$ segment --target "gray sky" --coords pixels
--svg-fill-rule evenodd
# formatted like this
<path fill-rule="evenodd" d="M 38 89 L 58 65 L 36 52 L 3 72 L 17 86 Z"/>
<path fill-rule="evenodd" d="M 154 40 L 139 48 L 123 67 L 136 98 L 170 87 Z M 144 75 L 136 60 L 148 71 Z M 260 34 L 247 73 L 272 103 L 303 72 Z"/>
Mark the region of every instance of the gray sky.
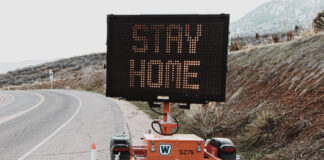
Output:
<path fill-rule="evenodd" d="M 227 13 L 231 14 L 231 22 L 240 18 L 255 8 L 268 0 L 197 0 L 195 1 L 187 0 L 109 0 L 0 0 L 0 62 L 15 62 L 38 59 L 48 60 L 97 52 L 105 52 L 106 48 L 105 44 L 106 40 L 106 15 L 109 14 L 210 14 Z"/>

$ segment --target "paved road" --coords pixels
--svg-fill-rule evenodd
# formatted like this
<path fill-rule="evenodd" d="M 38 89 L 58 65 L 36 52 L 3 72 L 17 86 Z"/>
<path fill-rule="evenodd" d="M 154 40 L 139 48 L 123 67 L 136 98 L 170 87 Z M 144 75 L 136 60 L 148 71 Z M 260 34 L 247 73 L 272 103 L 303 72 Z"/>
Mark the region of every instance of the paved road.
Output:
<path fill-rule="evenodd" d="M 35 91 L 0 91 L 0 97 L 3 99 L 0 103 L 0 160 L 14 160 L 18 159 L 35 160 L 66 160 L 70 159 L 81 160 L 90 160 L 90 146 L 92 142 L 96 142 L 99 159 L 109 159 L 109 138 L 114 134 L 124 132 L 124 124 L 120 107 L 109 98 L 96 94 L 88 92 L 65 90 L 37 90 Z"/>

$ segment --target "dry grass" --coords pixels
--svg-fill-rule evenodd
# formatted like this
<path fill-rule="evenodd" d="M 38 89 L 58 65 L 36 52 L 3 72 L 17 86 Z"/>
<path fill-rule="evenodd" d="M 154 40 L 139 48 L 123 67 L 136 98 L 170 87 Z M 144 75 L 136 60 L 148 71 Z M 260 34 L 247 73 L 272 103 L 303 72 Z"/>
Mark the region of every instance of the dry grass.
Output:
<path fill-rule="evenodd" d="M 251 44 L 249 44 L 246 49 L 246 53 L 250 53 L 256 48 Z"/>
<path fill-rule="evenodd" d="M 306 129 L 311 126 L 311 123 L 309 121 L 305 120 L 300 120 L 302 121 L 299 121 L 292 125 L 288 127 L 285 133 L 284 135 L 283 133 L 282 139 L 289 143 L 290 142 L 301 133 Z"/>
<path fill-rule="evenodd" d="M 226 121 L 224 128 L 217 133 L 228 137 L 232 137 L 238 146 L 240 153 L 249 159 L 261 159 L 267 157 L 274 159 L 280 157 L 290 157 L 287 159 L 317 159 L 319 154 L 315 154 L 299 151 L 303 154 L 302 158 L 293 152 L 297 145 L 304 141 L 312 141 L 309 143 L 305 143 L 300 147 L 305 149 L 312 146 L 317 152 L 321 145 L 311 145 L 319 141 L 308 137 L 315 137 L 320 130 L 323 130 L 324 124 L 324 112 L 323 108 L 324 100 L 324 64 L 322 61 L 324 58 L 324 32 L 313 36 L 309 36 L 288 42 L 255 47 L 250 50 L 244 50 L 233 53 L 229 55 L 228 60 L 229 71 L 227 75 L 227 103 L 218 110 L 223 115 L 231 115 L 232 118 L 223 117 L 219 123 Z M 267 120 L 273 113 L 275 116 L 275 129 L 268 126 L 273 122 Z M 268 111 L 262 114 L 261 110 Z M 260 150 L 264 151 L 259 154 Z"/>
<path fill-rule="evenodd" d="M 276 118 L 276 114 L 274 112 L 267 110 L 262 110 L 257 113 L 256 117 L 251 123 L 246 126 L 246 131 L 244 135 L 241 139 L 241 140 L 245 147 L 259 147 L 266 144 L 272 140 L 273 140 L 273 136 L 275 131 L 276 126 L 278 125 L 275 118 Z"/>
<path fill-rule="evenodd" d="M 303 141 L 295 141 L 291 147 L 295 147 L 290 149 L 291 150 L 290 153 L 286 154 L 285 154 L 284 158 L 287 159 L 298 159 L 317 160 L 322 160 L 322 159 L 324 156 L 324 130 L 322 129 L 321 129 L 313 136 L 311 136 Z"/>
<path fill-rule="evenodd" d="M 216 111 L 210 108 L 204 107 L 196 110 L 192 110 L 186 113 L 186 114 L 182 120 L 181 120 L 183 124 L 183 131 L 187 133 L 193 133 L 203 138 L 210 138 L 216 134 L 220 130 L 222 130 L 222 125 L 218 122 L 220 122 L 221 117 L 219 112 L 214 112 Z"/>
<path fill-rule="evenodd" d="M 302 29 L 300 35 L 304 38 L 306 38 L 316 35 L 316 34 L 315 30 L 311 27 L 308 29 Z"/>

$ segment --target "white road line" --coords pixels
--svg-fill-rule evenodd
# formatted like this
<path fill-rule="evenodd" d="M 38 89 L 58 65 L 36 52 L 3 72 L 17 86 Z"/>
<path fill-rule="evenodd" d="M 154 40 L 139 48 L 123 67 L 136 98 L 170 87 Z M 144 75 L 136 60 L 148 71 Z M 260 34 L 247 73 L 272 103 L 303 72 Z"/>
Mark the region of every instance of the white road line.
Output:
<path fill-rule="evenodd" d="M 81 101 L 80 97 L 77 96 L 70 93 L 58 91 L 51 91 L 54 92 L 58 92 L 69 95 L 76 98 L 79 102 L 79 104 L 78 108 L 74 114 L 62 125 L 46 138 L 42 141 L 29 151 L 19 158 L 17 159 L 20 160 L 24 160 L 26 158 L 39 148 L 53 137 L 59 132 L 66 126 L 74 119 L 81 109 L 82 105 L 82 101 Z"/>
<path fill-rule="evenodd" d="M 0 125 L 11 120 L 21 116 L 37 108 L 38 107 L 44 102 L 45 98 L 43 95 L 37 93 L 27 92 L 28 93 L 34 94 L 40 97 L 41 99 L 38 103 L 32 106 L 27 109 L 12 115 L 8 116 L 4 118 L 0 119 Z"/>
<path fill-rule="evenodd" d="M 11 100 L 7 102 L 6 98 L 3 98 L 1 103 L 0 104 L 0 108 L 1 108 L 10 104 L 15 100 L 15 96 L 10 94 L 7 95 L 9 95 L 13 98 L 9 99 Z"/>

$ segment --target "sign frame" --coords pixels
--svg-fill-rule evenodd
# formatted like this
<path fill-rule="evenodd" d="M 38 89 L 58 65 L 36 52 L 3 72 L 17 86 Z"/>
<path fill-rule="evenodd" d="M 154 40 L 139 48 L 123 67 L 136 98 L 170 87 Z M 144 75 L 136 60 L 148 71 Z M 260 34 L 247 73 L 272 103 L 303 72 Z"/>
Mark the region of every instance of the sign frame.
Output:
<path fill-rule="evenodd" d="M 120 97 L 124 98 L 128 100 L 139 101 L 144 101 L 167 102 L 192 103 L 206 103 L 210 101 L 224 102 L 226 98 L 226 83 L 227 61 L 228 50 L 229 32 L 229 14 L 202 14 L 204 15 L 196 14 L 174 15 L 115 15 L 111 14 L 107 16 L 107 43 L 106 41 L 107 48 L 107 52 L 106 61 L 107 65 L 106 84 L 106 97 Z M 175 95 L 151 94 L 150 95 L 138 93 L 139 94 L 119 93 L 115 93 L 111 92 L 112 85 L 113 85 L 111 76 L 113 71 L 111 66 L 113 62 L 111 61 L 112 51 L 111 46 L 113 42 L 112 39 L 113 34 L 112 30 L 112 26 L 115 22 L 119 22 L 138 23 L 136 20 L 140 18 L 148 19 L 153 20 L 147 23 L 157 23 L 159 19 L 163 19 L 172 18 L 176 19 L 181 18 L 185 17 L 195 19 L 200 18 L 204 21 L 208 22 L 208 20 L 220 20 L 224 21 L 224 26 L 223 35 L 224 41 L 222 47 L 222 53 L 224 57 L 224 61 L 225 65 L 221 67 L 222 73 L 223 78 L 221 83 L 223 84 L 220 87 L 222 92 L 220 97 L 184 97 L 180 95 Z M 163 99 L 159 99 L 162 95 Z"/>

